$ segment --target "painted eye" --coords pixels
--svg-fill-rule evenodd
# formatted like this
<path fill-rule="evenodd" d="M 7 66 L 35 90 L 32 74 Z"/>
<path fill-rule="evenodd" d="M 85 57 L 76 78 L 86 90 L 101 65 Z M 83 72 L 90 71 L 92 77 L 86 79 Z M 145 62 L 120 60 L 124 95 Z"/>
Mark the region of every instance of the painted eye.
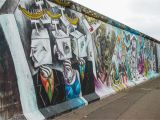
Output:
<path fill-rule="evenodd" d="M 70 52 L 70 48 L 68 44 L 65 42 L 63 44 L 63 49 L 65 54 L 68 54 Z"/>
<path fill-rule="evenodd" d="M 89 28 L 90 33 L 91 32 L 94 30 L 92 26 Z"/>
<path fill-rule="evenodd" d="M 34 54 L 38 51 L 37 50 L 36 48 L 32 48 L 33 55 Z"/>
<path fill-rule="evenodd" d="M 85 47 L 84 46 L 84 41 L 82 41 L 81 44 L 81 48 Z"/>
<path fill-rule="evenodd" d="M 36 50 L 33 50 L 33 53 L 36 53 Z"/>

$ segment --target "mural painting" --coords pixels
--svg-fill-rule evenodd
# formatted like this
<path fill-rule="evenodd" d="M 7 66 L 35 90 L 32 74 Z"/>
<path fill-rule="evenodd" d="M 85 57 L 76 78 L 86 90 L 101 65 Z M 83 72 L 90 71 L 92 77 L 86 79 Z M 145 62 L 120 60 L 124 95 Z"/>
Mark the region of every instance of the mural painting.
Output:
<path fill-rule="evenodd" d="M 160 70 L 160 65 L 159 44 L 154 42 L 142 35 L 129 30 L 123 26 L 117 27 L 120 24 L 111 20 L 105 21 L 101 21 L 104 16 L 99 16 L 99 14 L 92 11 L 75 3 L 56 0 L 48 0 L 20 1 L 15 10 L 13 15 L 7 15 L 0 18 L 0 22 L 3 29 L 6 28 L 5 35 L 0 27 L 0 35 L 2 39 L 0 42 L 0 109 L 0 119 L 7 119 L 23 111 L 24 116 L 28 119 L 32 119 L 36 118 L 40 119 L 49 118 L 66 111 L 84 106 L 91 102 L 98 100 L 122 90 L 143 82 L 156 76 Z M 12 34 L 10 37 L 5 36 L 9 29 L 14 35 L 11 41 Z M 19 58 L 24 64 L 21 66 L 15 61 Z M 22 50 L 19 52 L 15 52 L 15 46 L 17 43 L 17 49 Z M 6 25 L 12 25 L 12 28 L 7 26 Z M 25 71 L 24 75 L 19 74 Z M 15 107 L 17 111 L 13 111 Z M 19 68 L 14 66 L 15 65 L 19 66 Z M 25 100 L 25 94 L 27 97 Z"/>
<path fill-rule="evenodd" d="M 160 51 L 160 45 L 158 43 L 157 46 L 157 53 L 158 63 L 157 68 L 158 66 L 158 74 L 160 71 L 160 54 L 158 54 L 158 51 Z"/>
<path fill-rule="evenodd" d="M 148 40 L 146 40 L 145 43 L 145 76 L 147 76 L 149 78 L 153 77 L 156 72 L 156 65 L 157 67 L 156 62 L 157 64 L 156 59 L 157 54 L 155 50 L 156 48 L 156 44 L 155 44 L 152 42 Z"/>
<path fill-rule="evenodd" d="M 35 89 L 38 108 L 43 108 L 58 104 L 73 99 L 77 102 L 76 107 L 85 105 L 86 104 L 94 99 L 99 99 L 99 97 L 95 92 L 94 79 L 93 68 L 93 64 L 92 60 L 93 52 L 89 52 L 89 47 L 92 41 L 91 31 L 87 30 L 88 24 L 83 15 L 71 10 L 66 9 L 51 2 L 47 1 L 41 1 L 29 4 L 27 10 L 20 4 L 17 10 L 19 14 L 21 13 L 28 21 L 31 27 L 27 28 L 30 34 L 30 41 L 27 43 L 23 43 L 24 48 L 29 49 L 26 52 L 33 78 L 34 87 Z M 31 13 L 28 11 L 33 11 L 36 13 Z M 30 43 L 30 48 L 26 46 Z M 20 23 L 19 18 L 16 22 Z"/>

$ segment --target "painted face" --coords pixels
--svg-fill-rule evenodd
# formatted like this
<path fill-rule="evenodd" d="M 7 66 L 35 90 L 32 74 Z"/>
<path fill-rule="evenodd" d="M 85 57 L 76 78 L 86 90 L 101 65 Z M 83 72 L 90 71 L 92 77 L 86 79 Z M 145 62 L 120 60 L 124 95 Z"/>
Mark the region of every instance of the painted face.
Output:
<path fill-rule="evenodd" d="M 72 58 L 72 54 L 71 43 L 69 36 L 66 35 L 63 31 L 59 30 L 59 34 L 57 36 L 56 33 L 57 32 L 53 31 L 52 32 L 56 39 L 56 46 L 54 48 L 54 52 L 57 53 L 59 61 L 60 60 L 64 60 Z"/>
<path fill-rule="evenodd" d="M 70 52 L 70 48 L 68 44 L 66 43 L 68 42 L 64 42 L 62 43 L 63 45 L 63 50 L 65 54 L 69 54 Z"/>
<path fill-rule="evenodd" d="M 46 30 L 44 30 L 40 31 L 39 35 L 36 33 L 35 32 L 37 31 L 33 30 L 32 33 L 31 48 L 30 57 L 32 58 L 34 65 L 34 67 L 38 67 L 44 64 L 52 64 L 52 59 L 51 52 L 50 43 L 49 36 L 47 37 L 48 34 Z M 43 35 L 44 34 L 46 35 Z"/>
<path fill-rule="evenodd" d="M 130 39 L 130 34 L 128 34 L 126 40 L 127 43 Z"/>
<path fill-rule="evenodd" d="M 79 53 L 79 57 L 86 57 L 87 55 L 87 50 L 86 41 L 84 35 L 83 37 L 82 35 L 81 40 L 79 40 L 79 46 L 78 44 Z"/>
<path fill-rule="evenodd" d="M 132 50 L 132 54 L 133 52 L 136 53 L 136 38 L 133 36 L 131 40 L 132 44 L 132 49 L 131 47 Z"/>
<path fill-rule="evenodd" d="M 43 45 L 39 44 L 38 46 L 38 44 L 36 45 L 35 46 L 31 48 L 31 53 L 32 57 L 31 55 L 33 62 L 34 60 L 34 64 L 38 63 L 37 64 L 39 63 L 40 64 L 43 59 L 43 57 L 45 57 L 46 52 L 47 54 L 45 47 Z M 36 64 L 35 66 L 37 66 Z"/>
<path fill-rule="evenodd" d="M 72 57 L 71 50 L 71 48 L 70 43 L 69 45 L 67 41 L 63 41 L 65 42 L 60 42 L 62 43 L 59 42 L 56 47 L 56 52 L 58 56 L 59 61 L 60 60 L 64 60 L 68 59 Z"/>
<path fill-rule="evenodd" d="M 76 30 L 74 32 L 70 33 L 71 37 L 72 46 L 73 50 L 73 53 L 78 57 L 87 57 L 87 51 L 86 38 L 83 34 Z"/>

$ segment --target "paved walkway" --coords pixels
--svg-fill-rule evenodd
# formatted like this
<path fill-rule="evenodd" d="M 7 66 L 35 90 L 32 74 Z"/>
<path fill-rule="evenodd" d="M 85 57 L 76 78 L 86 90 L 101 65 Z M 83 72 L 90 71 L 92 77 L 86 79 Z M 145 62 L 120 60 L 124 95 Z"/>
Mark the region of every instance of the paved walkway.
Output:
<path fill-rule="evenodd" d="M 148 81 L 142 84 L 125 91 L 123 91 L 119 93 L 106 98 L 102 100 L 98 101 L 80 109 L 72 111 L 72 112 L 64 114 L 55 118 L 57 120 L 160 120 L 160 78 L 154 80 Z"/>

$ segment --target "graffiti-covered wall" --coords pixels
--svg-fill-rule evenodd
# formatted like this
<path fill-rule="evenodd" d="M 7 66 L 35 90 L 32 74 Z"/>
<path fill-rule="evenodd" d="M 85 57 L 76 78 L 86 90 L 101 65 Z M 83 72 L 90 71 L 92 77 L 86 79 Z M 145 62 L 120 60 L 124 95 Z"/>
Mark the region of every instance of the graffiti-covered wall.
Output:
<path fill-rule="evenodd" d="M 158 72 L 160 72 L 160 55 L 158 51 L 160 51 L 160 45 L 158 43 L 157 45 L 157 53 L 158 65 Z"/>
<path fill-rule="evenodd" d="M 71 1 L 66 2 L 57 0 L 34 0 L 20 0 L 12 13 L 5 14 L 4 6 L 7 6 L 4 1 L 3 13 L 0 17 L 0 65 L 0 92 L 0 119 L 7 119 L 18 116 L 23 113 L 24 118 L 29 120 L 34 119 L 42 119 L 54 117 L 54 116 L 67 111 L 84 106 L 94 101 L 98 100 L 122 90 L 136 85 L 153 78 L 160 74 L 157 72 L 160 71 L 160 42 L 152 38 L 113 20 Z"/>

